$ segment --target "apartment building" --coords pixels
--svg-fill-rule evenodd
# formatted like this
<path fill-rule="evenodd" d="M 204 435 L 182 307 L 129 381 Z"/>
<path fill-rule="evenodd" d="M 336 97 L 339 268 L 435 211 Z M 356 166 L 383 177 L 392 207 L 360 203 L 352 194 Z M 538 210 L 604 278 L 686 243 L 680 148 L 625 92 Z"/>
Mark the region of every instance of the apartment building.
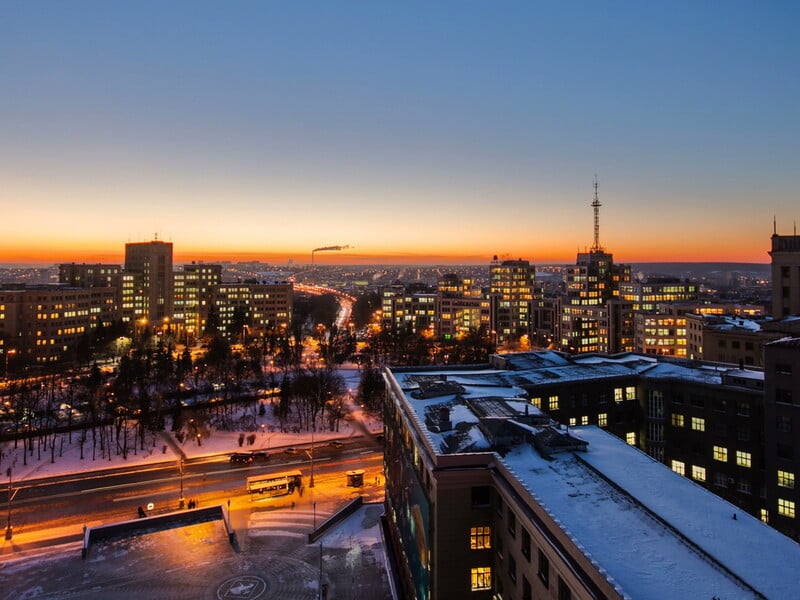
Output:
<path fill-rule="evenodd" d="M 796 591 L 795 565 L 800 559 L 800 545 L 712 493 L 595 425 L 565 427 L 532 404 L 518 382 L 528 369 L 487 369 L 440 369 L 385 368 L 387 386 L 385 467 L 388 540 L 397 558 L 402 598 L 434 600 L 455 598 L 498 599 L 696 598 L 791 597 Z M 553 354 L 521 357 L 523 363 L 539 362 L 540 371 L 554 371 L 564 358 Z"/>

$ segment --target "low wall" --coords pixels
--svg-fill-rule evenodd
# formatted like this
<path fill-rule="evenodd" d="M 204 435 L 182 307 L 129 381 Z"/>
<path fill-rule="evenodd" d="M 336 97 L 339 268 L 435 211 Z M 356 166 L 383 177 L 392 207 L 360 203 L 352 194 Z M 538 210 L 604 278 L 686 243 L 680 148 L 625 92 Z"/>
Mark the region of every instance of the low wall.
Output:
<path fill-rule="evenodd" d="M 363 504 L 363 498 L 360 495 L 348 503 L 339 511 L 333 514 L 327 519 L 315 530 L 308 534 L 308 543 L 310 544 L 315 542 L 331 528 L 348 517 L 359 509 Z"/>
<path fill-rule="evenodd" d="M 221 505 L 186 510 L 114 523 L 85 529 L 82 552 L 82 558 L 85 558 L 92 544 L 108 540 L 125 538 L 217 520 L 222 520 L 231 543 L 233 534 L 229 525 L 226 513 Z"/>

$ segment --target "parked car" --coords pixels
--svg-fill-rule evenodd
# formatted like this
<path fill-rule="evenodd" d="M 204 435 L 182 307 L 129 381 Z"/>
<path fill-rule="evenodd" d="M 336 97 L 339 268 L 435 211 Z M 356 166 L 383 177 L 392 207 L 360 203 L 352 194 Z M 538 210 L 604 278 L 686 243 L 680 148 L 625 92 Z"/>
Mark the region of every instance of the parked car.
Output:
<path fill-rule="evenodd" d="M 253 462 L 254 456 L 250 453 L 234 453 L 230 455 L 230 462 L 237 464 L 249 464 Z"/>
<path fill-rule="evenodd" d="M 288 447 L 285 449 L 285 453 L 289 455 L 295 455 L 299 454 L 299 452 L 298 448 L 294 447 Z"/>
<path fill-rule="evenodd" d="M 344 444 L 341 441 L 337 440 L 333 440 L 329 442 L 329 446 L 336 448 L 342 448 Z"/>

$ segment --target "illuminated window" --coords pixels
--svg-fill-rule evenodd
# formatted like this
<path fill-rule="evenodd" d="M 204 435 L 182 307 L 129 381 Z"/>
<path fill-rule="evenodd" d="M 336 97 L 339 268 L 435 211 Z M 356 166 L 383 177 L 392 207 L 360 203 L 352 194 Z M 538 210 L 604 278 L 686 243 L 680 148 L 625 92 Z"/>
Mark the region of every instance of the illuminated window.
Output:
<path fill-rule="evenodd" d="M 699 431 L 705 431 L 705 419 L 697 417 L 692 417 L 691 426 L 692 430 Z"/>
<path fill-rule="evenodd" d="M 549 410 L 553 411 L 559 409 L 559 399 L 557 395 L 554 395 L 549 397 Z"/>
<path fill-rule="evenodd" d="M 671 417 L 671 423 L 673 427 L 684 427 L 684 415 L 680 414 L 677 414 L 673 413 Z"/>
<path fill-rule="evenodd" d="M 626 435 L 626 442 L 630 445 L 635 446 L 636 444 L 636 433 L 634 432 L 627 432 Z"/>
<path fill-rule="evenodd" d="M 598 426 L 602 427 L 606 427 L 607 425 L 607 413 L 599 413 L 598 416 Z"/>
<path fill-rule="evenodd" d="M 540 397 L 536 397 L 531 399 L 531 404 L 532 404 L 537 408 L 541 409 L 541 399 Z"/>
<path fill-rule="evenodd" d="M 491 567 L 473 567 L 471 570 L 471 591 L 487 590 L 491 589 Z"/>
<path fill-rule="evenodd" d="M 671 460 L 671 469 L 680 475 L 685 476 L 685 463 L 677 460 Z"/>
<path fill-rule="evenodd" d="M 743 467 L 750 468 L 751 466 L 751 454 L 747 452 L 741 451 L 736 451 L 736 464 Z"/>
<path fill-rule="evenodd" d="M 623 389 L 621 388 L 615 388 L 614 391 L 614 401 L 618 403 L 623 401 Z"/>
<path fill-rule="evenodd" d="M 779 487 L 794 489 L 795 485 L 795 478 L 794 473 L 785 471 L 778 470 L 777 477 Z"/>
<path fill-rule="evenodd" d="M 487 526 L 480 526 L 470 528 L 470 549 L 474 550 L 491 548 L 491 527 Z"/>
<path fill-rule="evenodd" d="M 728 453 L 727 448 L 718 446 L 713 446 L 713 456 L 714 460 L 723 462 L 727 462 L 728 458 Z"/>
<path fill-rule="evenodd" d="M 706 481 L 706 468 L 694 465 L 692 467 L 692 478 L 698 481 Z"/>
<path fill-rule="evenodd" d="M 636 392 L 636 388 L 633 386 L 630 386 L 626 387 L 625 395 L 627 400 L 631 400 L 636 399 L 637 395 Z"/>
<path fill-rule="evenodd" d="M 767 509 L 762 508 L 761 510 L 760 508 L 760 519 L 765 523 L 769 523 L 769 514 Z"/>
<path fill-rule="evenodd" d="M 585 415 L 581 417 L 581 425 L 588 425 L 589 423 L 589 417 Z"/>
<path fill-rule="evenodd" d="M 570 426 L 574 427 L 577 423 L 577 419 L 573 417 L 569 418 L 569 426 Z"/>
<path fill-rule="evenodd" d="M 780 498 L 778 500 L 778 514 L 786 517 L 793 518 L 795 517 L 795 502 Z"/>

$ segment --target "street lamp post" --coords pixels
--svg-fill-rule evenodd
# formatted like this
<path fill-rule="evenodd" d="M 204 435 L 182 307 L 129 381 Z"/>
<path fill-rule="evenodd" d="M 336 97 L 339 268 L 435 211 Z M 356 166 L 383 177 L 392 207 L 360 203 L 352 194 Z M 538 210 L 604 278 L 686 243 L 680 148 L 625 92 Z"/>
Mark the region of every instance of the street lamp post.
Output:
<path fill-rule="evenodd" d="M 11 511 L 12 489 L 12 468 L 8 466 L 7 471 L 7 475 L 9 479 L 8 488 L 7 526 L 5 534 L 5 540 L 11 540 L 13 533 L 11 522 Z"/>
<path fill-rule="evenodd" d="M 183 466 L 183 457 L 180 457 L 179 460 L 180 485 L 179 509 L 183 509 L 185 505 L 184 491 L 183 484 L 183 475 L 184 471 Z"/>
<path fill-rule="evenodd" d="M 314 479 L 314 434 L 315 426 L 312 422 L 311 441 L 311 447 L 310 460 L 311 462 L 310 469 L 309 488 L 315 488 Z"/>

